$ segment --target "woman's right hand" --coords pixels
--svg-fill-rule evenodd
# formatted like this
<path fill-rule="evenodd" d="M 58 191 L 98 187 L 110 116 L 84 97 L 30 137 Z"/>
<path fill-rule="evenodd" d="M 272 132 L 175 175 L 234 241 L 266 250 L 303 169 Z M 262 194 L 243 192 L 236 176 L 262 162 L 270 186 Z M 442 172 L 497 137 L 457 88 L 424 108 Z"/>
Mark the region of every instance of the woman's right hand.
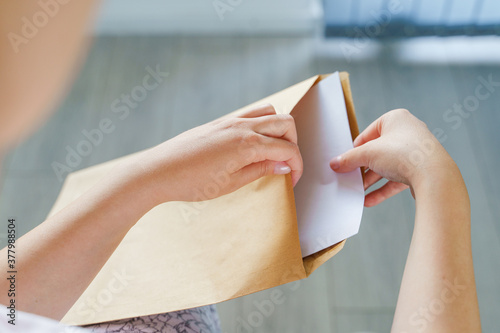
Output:
<path fill-rule="evenodd" d="M 374 206 L 409 187 L 413 189 L 416 184 L 425 179 L 428 174 L 454 166 L 454 162 L 439 142 L 428 129 L 426 125 L 405 109 L 397 109 L 384 114 L 366 128 L 355 140 L 353 149 L 332 159 L 330 163 L 333 170 L 337 172 L 348 172 L 360 167 L 370 168 L 364 173 L 364 184 L 365 190 L 383 178 L 390 180 L 384 186 L 366 195 L 365 206 Z"/>
<path fill-rule="evenodd" d="M 384 114 L 365 129 L 355 140 L 354 148 L 331 161 L 332 168 L 339 172 L 346 172 L 362 166 L 369 168 L 364 177 L 365 189 L 383 178 L 390 180 L 383 186 L 365 196 L 365 206 L 374 206 L 410 186 L 417 203 L 413 233 L 406 263 L 391 331 L 396 332 L 418 332 L 426 330 L 432 332 L 481 332 L 480 317 L 474 275 L 471 246 L 471 226 L 470 203 L 466 187 L 457 166 L 439 142 L 422 122 L 405 110 L 399 109 Z M 435 304 L 441 304 L 439 313 L 434 311 Z"/>

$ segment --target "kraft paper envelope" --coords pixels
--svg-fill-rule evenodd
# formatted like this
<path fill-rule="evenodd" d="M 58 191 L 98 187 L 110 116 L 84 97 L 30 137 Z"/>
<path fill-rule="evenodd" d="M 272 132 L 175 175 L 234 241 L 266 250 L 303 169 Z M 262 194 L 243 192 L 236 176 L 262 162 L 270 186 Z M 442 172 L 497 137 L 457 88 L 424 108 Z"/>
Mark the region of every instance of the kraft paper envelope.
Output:
<path fill-rule="evenodd" d="M 358 199 L 356 205 L 350 233 L 334 243 L 324 244 L 325 240 L 316 240 L 322 250 L 310 255 L 302 256 L 294 193 L 290 175 L 264 177 L 230 194 L 200 203 L 170 202 L 157 206 L 140 219 L 129 232 L 86 290 L 61 321 L 73 325 L 83 325 L 132 317 L 173 311 L 211 304 L 231 299 L 307 277 L 322 264 L 341 250 L 347 238 L 358 231 L 363 201 Z M 235 113 L 266 103 L 271 103 L 279 113 L 292 114 L 297 120 L 299 143 L 302 151 L 299 120 L 309 118 L 307 114 L 295 115 L 301 103 L 312 98 L 308 93 L 329 75 L 317 75 L 239 110 Z M 73 173 L 68 176 L 50 215 L 60 210 L 105 176 L 117 164 L 130 157 L 127 156 Z M 340 78 L 350 134 L 348 140 L 352 146 L 352 140 L 358 135 L 358 131 L 347 72 L 333 74 Z M 352 191 L 363 194 L 361 174 L 357 169 Z M 301 112 L 307 112 L 308 105 L 302 105 Z M 315 251 L 310 248 L 302 250 Z"/>

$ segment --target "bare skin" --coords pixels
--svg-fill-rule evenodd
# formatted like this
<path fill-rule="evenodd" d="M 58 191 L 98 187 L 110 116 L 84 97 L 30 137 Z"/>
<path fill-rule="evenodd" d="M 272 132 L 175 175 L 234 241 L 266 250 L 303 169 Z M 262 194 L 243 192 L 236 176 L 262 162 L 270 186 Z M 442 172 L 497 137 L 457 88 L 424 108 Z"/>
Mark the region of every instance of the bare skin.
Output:
<path fill-rule="evenodd" d="M 18 287 L 27 298 L 18 299 L 20 309 L 58 319 L 62 317 L 90 282 L 127 232 L 142 215 L 159 203 L 171 200 L 200 200 L 194 193 L 210 180 L 210 172 L 226 171 L 230 181 L 217 195 L 228 193 L 263 175 L 291 172 L 294 184 L 300 179 L 302 163 L 296 144 L 295 125 L 290 117 L 273 115 L 272 107 L 265 106 L 239 117 L 211 123 L 198 127 L 147 151 L 128 164 L 119 166 L 109 177 L 64 209 L 18 240 L 18 246 L 21 251 L 17 266 L 21 273 Z M 364 165 L 369 168 L 365 175 L 365 189 L 384 177 L 391 181 L 382 188 L 366 195 L 365 206 L 373 206 L 410 186 L 416 200 L 415 228 L 397 306 L 393 327 L 393 332 L 454 332 L 459 331 L 480 332 L 480 325 L 470 245 L 470 207 L 467 192 L 458 168 L 445 151 L 422 123 L 406 111 L 398 110 L 384 115 L 366 129 L 355 141 L 356 148 L 331 162 L 336 172 L 345 172 Z M 85 33 L 96 2 L 89 0 L 61 4 L 56 15 L 25 43 L 13 43 L 11 37 L 0 39 L 0 97 L 3 107 L 0 111 L 0 156 L 40 125 L 63 96 L 85 50 L 86 42 Z M 21 34 L 22 19 L 25 15 L 29 20 L 41 9 L 37 1 L 5 1 L 0 3 L 0 35 Z M 416 163 L 409 163 L 411 153 L 422 150 L 425 156 Z M 425 313 L 440 301 L 445 305 L 439 312 Z M 7 303 L 5 292 L 0 294 L 0 303 Z M 0 289 L 6 290 L 6 280 L 0 280 Z M 5 263 L 1 262 L 0 270 L 6 271 Z M 5 248 L 0 255 L 5 257 Z"/>
<path fill-rule="evenodd" d="M 89 41 L 87 31 L 97 3 L 95 0 L 77 1 L 72 0 L 65 4 L 60 4 L 57 11 L 55 7 L 51 10 L 56 14 L 49 18 L 45 26 L 43 19 L 45 11 L 36 1 L 1 1 L 0 6 L 0 63 L 0 97 L 2 101 L 0 112 L 1 127 L 0 136 L 0 155 L 38 127 L 50 114 L 63 97 L 86 52 L 86 47 Z M 33 25 L 34 29 L 23 28 L 26 19 Z"/>
<path fill-rule="evenodd" d="M 19 239 L 16 246 L 18 255 L 17 268 L 20 273 L 16 287 L 24 292 L 18 299 L 18 309 L 56 319 L 61 319 L 89 284 L 129 230 L 144 214 L 160 203 L 171 201 L 193 201 L 210 199 L 233 191 L 265 175 L 291 173 L 294 184 L 298 181 L 302 172 L 302 162 L 298 148 L 294 122 L 291 116 L 276 115 L 272 106 L 264 106 L 235 117 L 218 120 L 193 129 L 140 154 L 134 160 L 118 166 L 108 177 L 64 209 Z M 202 193 L 206 184 L 212 181 L 211 175 L 224 171 L 227 181 L 217 194 L 199 198 L 196 193 Z M 7 290 L 9 282 L 4 278 L 0 282 L 0 290 Z M 1 293 L 0 303 L 8 302 L 7 293 Z M 0 263 L 0 269 L 7 271 L 7 262 Z M 2 249 L 0 256 L 7 257 L 6 249 Z"/>
<path fill-rule="evenodd" d="M 17 287 L 23 293 L 17 299 L 18 309 L 58 319 L 62 317 L 88 285 L 128 231 L 142 215 L 160 203 L 172 200 L 201 200 L 194 194 L 211 180 L 210 174 L 225 171 L 229 180 L 217 195 L 228 193 L 264 175 L 290 173 L 295 184 L 300 177 L 302 166 L 293 119 L 289 116 L 277 116 L 272 106 L 263 106 L 238 117 L 211 122 L 182 134 L 141 154 L 136 160 L 119 167 L 106 179 L 60 212 L 44 222 L 17 241 L 18 256 L 16 265 L 19 272 Z M 54 14 L 42 27 L 35 26 L 36 32 L 27 35 L 22 31 L 25 18 L 32 24 L 47 12 L 37 1 L 7 1 L 0 3 L 0 35 L 9 37 L 0 39 L 0 97 L 3 107 L 0 111 L 0 156 L 43 122 L 63 96 L 86 50 L 89 23 L 97 1 L 59 1 L 50 9 Z M 0 290 L 8 290 L 6 279 L 0 279 Z M 0 293 L 0 303 L 8 303 L 7 293 Z M 8 271 L 4 260 L 0 265 L 1 270 Z M 6 258 L 6 248 L 0 254 Z"/>
<path fill-rule="evenodd" d="M 374 122 L 355 140 L 354 149 L 332 160 L 331 165 L 336 172 L 346 172 L 361 166 L 370 168 L 365 174 L 365 190 L 383 178 L 390 180 L 386 185 L 366 195 L 365 206 L 374 206 L 410 186 L 416 201 L 415 226 L 404 273 L 392 329 L 393 332 L 481 332 L 480 321 L 472 258 L 470 232 L 470 206 L 468 193 L 459 170 L 455 163 L 423 123 L 405 110 L 395 110 L 385 114 Z"/>

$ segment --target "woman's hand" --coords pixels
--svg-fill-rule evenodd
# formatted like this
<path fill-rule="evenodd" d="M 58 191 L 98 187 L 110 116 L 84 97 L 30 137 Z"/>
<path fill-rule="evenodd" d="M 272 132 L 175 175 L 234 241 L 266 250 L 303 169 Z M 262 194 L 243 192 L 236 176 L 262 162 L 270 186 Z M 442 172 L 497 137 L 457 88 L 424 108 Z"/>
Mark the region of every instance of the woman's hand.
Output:
<path fill-rule="evenodd" d="M 277 115 L 272 105 L 265 105 L 236 116 L 216 120 L 185 132 L 139 155 L 134 163 L 141 165 L 128 166 L 140 171 L 149 187 L 146 193 L 152 193 L 156 204 L 168 201 L 200 201 L 215 198 L 231 192 L 265 175 L 290 173 L 294 186 L 301 176 L 303 165 L 297 143 L 297 134 L 293 118 L 288 115 Z"/>
<path fill-rule="evenodd" d="M 338 172 L 347 172 L 363 166 L 369 168 L 365 173 L 364 182 L 365 190 L 383 178 L 389 179 L 387 183 L 378 189 L 366 195 L 365 206 L 374 206 L 410 186 L 416 202 L 415 222 L 392 328 L 391 332 L 418 332 L 426 330 L 432 332 L 481 332 L 481 328 L 472 257 L 470 226 L 470 203 L 466 187 L 458 168 L 446 151 L 423 123 L 406 110 L 398 109 L 385 114 L 370 125 L 355 139 L 354 148 L 341 155 L 334 158 L 330 162 L 332 169 Z M 434 304 L 443 304 L 439 312 L 432 312 Z M 459 291 L 454 295 L 450 290 Z"/>
<path fill-rule="evenodd" d="M 364 173 L 364 184 L 365 190 L 383 178 L 389 179 L 387 183 L 380 188 L 366 195 L 365 200 L 365 206 L 369 207 L 377 205 L 386 199 L 404 190 L 409 186 L 413 188 L 434 170 L 446 168 L 455 164 L 446 151 L 428 129 L 426 125 L 405 109 L 397 109 L 384 114 L 365 129 L 354 141 L 354 149 L 332 159 L 330 163 L 333 170 L 337 172 L 348 172 L 362 166 L 370 168 Z"/>

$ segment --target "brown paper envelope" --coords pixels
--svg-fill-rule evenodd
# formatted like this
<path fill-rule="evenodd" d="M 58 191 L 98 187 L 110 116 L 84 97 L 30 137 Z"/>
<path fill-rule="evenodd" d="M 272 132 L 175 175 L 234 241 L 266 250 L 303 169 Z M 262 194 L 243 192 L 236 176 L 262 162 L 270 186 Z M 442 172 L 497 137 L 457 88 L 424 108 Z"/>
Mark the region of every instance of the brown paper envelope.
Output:
<path fill-rule="evenodd" d="M 198 203 L 172 202 L 159 205 L 142 217 L 129 232 L 89 286 L 63 319 L 64 324 L 83 325 L 132 317 L 173 311 L 217 303 L 307 277 L 343 247 L 346 240 L 302 259 L 298 231 L 293 190 L 290 175 L 264 177 L 230 194 L 211 200 Z M 68 176 L 50 215 L 60 210 L 104 177 L 117 164 L 130 155 L 73 173 Z M 239 112 L 264 103 L 271 103 L 279 113 L 289 113 L 314 84 L 326 77 L 317 75 L 235 112 Z M 347 72 L 340 74 L 353 139 L 357 136 L 358 132 Z"/>

